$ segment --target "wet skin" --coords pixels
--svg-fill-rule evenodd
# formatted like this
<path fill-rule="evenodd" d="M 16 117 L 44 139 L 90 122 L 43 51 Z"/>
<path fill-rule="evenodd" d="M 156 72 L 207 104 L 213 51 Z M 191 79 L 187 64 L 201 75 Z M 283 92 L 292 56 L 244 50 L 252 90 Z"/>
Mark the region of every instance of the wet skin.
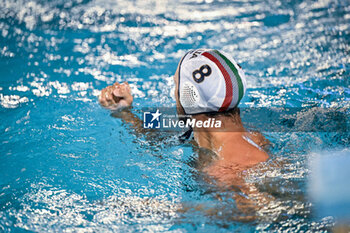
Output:
<path fill-rule="evenodd" d="M 238 110 L 236 113 L 227 115 L 221 114 L 215 116 L 215 120 L 221 120 L 223 130 L 219 131 L 193 129 L 195 143 L 196 147 L 208 149 L 216 154 L 216 158 L 212 158 L 210 162 L 204 161 L 197 161 L 206 165 L 200 166 L 202 170 L 212 177 L 216 182 L 218 186 L 225 189 L 234 187 L 238 187 L 241 192 L 249 198 L 244 197 L 237 193 L 233 195 L 239 210 L 246 212 L 250 209 L 258 210 L 269 201 L 270 197 L 260 192 L 251 184 L 247 184 L 242 176 L 242 172 L 260 163 L 268 160 L 269 156 L 263 149 L 269 142 L 258 132 L 248 132 L 244 129 Z M 144 134 L 147 130 L 142 127 L 142 121 L 127 108 L 132 105 L 133 99 L 130 86 L 127 82 L 120 84 L 116 83 L 103 89 L 99 97 L 99 101 L 102 106 L 113 111 L 113 116 L 117 117 L 130 124 L 137 134 Z M 179 115 L 184 115 L 184 111 L 179 101 L 178 92 L 178 68 L 174 76 L 176 105 L 177 111 Z M 197 114 L 190 117 L 204 121 L 210 117 L 205 114 Z M 251 144 L 248 140 L 253 141 L 256 145 Z M 201 155 L 198 159 L 201 160 Z"/>
<path fill-rule="evenodd" d="M 208 149 L 216 153 L 218 158 L 205 168 L 205 171 L 224 185 L 231 185 L 235 178 L 236 174 L 261 162 L 266 161 L 269 157 L 267 153 L 262 149 L 267 144 L 267 140 L 259 133 L 247 132 L 244 128 L 239 113 L 231 115 L 218 115 L 215 120 L 221 120 L 224 131 L 200 130 L 194 129 L 194 138 L 199 147 Z M 116 83 L 103 89 L 100 94 L 99 101 L 102 106 L 111 110 L 115 110 L 132 105 L 133 98 L 129 84 L 125 82 L 121 84 Z M 126 122 L 133 124 L 134 128 L 141 131 L 142 124 L 139 119 L 131 113 L 122 111 L 119 113 Z M 176 105 L 177 111 L 179 115 L 184 115 L 184 111 L 179 101 L 178 92 L 178 68 L 174 76 Z M 198 114 L 191 117 L 197 120 L 205 120 L 209 118 L 206 114 Z M 259 148 L 248 141 L 249 139 L 259 146 Z"/>

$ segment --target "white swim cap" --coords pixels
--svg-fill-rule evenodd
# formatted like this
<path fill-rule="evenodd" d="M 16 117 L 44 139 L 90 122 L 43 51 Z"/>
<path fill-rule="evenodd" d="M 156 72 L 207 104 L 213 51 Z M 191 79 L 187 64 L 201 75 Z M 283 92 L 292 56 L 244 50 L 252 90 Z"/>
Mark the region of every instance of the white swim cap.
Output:
<path fill-rule="evenodd" d="M 213 112 L 223 112 L 237 107 L 244 94 L 246 87 L 246 82 L 244 72 L 232 57 L 217 50 L 200 49 L 189 51 L 181 60 L 179 68 L 179 79 L 178 83 L 179 97 L 180 102 L 186 114 L 195 114 Z"/>

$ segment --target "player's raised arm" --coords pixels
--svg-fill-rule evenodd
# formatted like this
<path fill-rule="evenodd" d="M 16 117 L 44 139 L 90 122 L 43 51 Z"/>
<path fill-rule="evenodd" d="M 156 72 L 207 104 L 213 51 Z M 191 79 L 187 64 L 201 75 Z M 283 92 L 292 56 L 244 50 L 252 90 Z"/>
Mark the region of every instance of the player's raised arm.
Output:
<path fill-rule="evenodd" d="M 132 105 L 133 99 L 133 98 L 129 84 L 126 82 L 120 84 L 117 82 L 112 85 L 108 86 L 102 90 L 99 99 L 100 104 L 104 107 L 111 110 L 119 110 L 117 109 L 128 107 Z"/>
<path fill-rule="evenodd" d="M 146 134 L 147 138 L 151 140 L 157 139 L 158 140 L 160 139 L 159 134 L 151 129 L 143 128 L 143 121 L 136 115 L 131 111 L 132 106 L 133 98 L 130 86 L 127 82 L 119 83 L 117 82 L 112 85 L 106 87 L 106 88 L 102 89 L 101 93 L 99 97 L 99 103 L 105 108 L 111 111 L 111 116 L 118 118 L 129 124 L 134 131 L 132 132 L 139 136 L 145 134 Z"/>
<path fill-rule="evenodd" d="M 99 102 L 103 107 L 112 111 L 112 116 L 121 119 L 125 122 L 131 124 L 131 127 L 135 129 L 136 133 L 143 133 L 144 130 L 142 126 L 142 121 L 135 115 L 130 111 L 130 107 L 132 106 L 133 98 L 130 86 L 127 82 L 119 83 L 117 82 L 112 85 L 106 87 L 106 88 L 102 89 L 101 93 L 99 97 Z"/>

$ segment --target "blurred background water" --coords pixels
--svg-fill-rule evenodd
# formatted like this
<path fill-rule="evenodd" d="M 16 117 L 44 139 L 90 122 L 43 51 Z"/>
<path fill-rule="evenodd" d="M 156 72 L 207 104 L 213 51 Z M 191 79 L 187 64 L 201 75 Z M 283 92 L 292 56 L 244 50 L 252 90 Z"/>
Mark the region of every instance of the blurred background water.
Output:
<path fill-rule="evenodd" d="M 252 172 L 245 178 L 275 198 L 259 215 L 263 217 L 249 222 L 235 221 L 231 217 L 240 215 L 232 198 L 220 200 L 214 197 L 222 191 L 203 181 L 201 172 L 192 165 L 199 153 L 188 144 L 180 144 L 174 135 L 165 141 L 150 143 L 134 133 L 119 119 L 112 118 L 109 112 L 101 108 L 97 101 L 99 90 L 116 81 L 129 81 L 135 97 L 134 110 L 152 106 L 174 106 L 172 76 L 181 57 L 189 48 L 216 48 L 231 54 L 245 70 L 249 89 L 240 106 L 251 107 L 298 107 L 313 106 L 339 108 L 349 107 L 350 29 L 350 1 L 333 0 L 263 1 L 203 1 L 199 0 L 163 1 L 120 0 L 28 1 L 0 0 L 0 9 L 0 143 L 0 231 L 76 231 L 91 232 L 114 231 L 233 231 L 254 230 L 263 231 L 292 230 L 331 230 L 335 220 L 330 216 L 317 218 L 307 195 L 308 159 L 314 150 L 342 150 L 349 147 L 349 132 L 264 132 L 265 136 L 271 141 L 270 161 L 261 165 L 261 170 Z M 210 206 L 220 210 L 218 216 L 212 216 L 203 211 L 177 211 L 185 204 L 192 206 Z M 273 163 L 281 163 L 279 167 L 269 168 Z"/>

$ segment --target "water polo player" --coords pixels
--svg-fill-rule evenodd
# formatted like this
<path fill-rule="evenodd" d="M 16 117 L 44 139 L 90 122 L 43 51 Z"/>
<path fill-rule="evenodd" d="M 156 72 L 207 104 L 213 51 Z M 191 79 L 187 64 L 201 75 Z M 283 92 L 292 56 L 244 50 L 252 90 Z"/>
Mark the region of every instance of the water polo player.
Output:
<path fill-rule="evenodd" d="M 227 184 L 232 183 L 232 179 L 235 179 L 237 171 L 251 167 L 268 159 L 267 153 L 262 149 L 266 142 L 263 136 L 259 133 L 246 132 L 242 124 L 238 107 L 246 89 L 246 82 L 244 72 L 234 59 L 227 54 L 217 50 L 198 49 L 189 51 L 181 60 L 174 76 L 177 111 L 179 115 L 186 115 L 195 120 L 203 121 L 213 118 L 222 122 L 222 130 L 212 130 L 203 128 L 200 130 L 193 129 L 193 135 L 195 141 L 199 147 L 208 149 L 214 152 L 218 158 L 205 168 L 206 172 L 214 177 L 219 181 Z M 106 108 L 113 110 L 117 109 L 123 106 L 131 106 L 133 99 L 129 85 L 127 82 L 121 84 L 116 83 L 103 89 L 99 98 L 100 104 Z M 134 128 L 138 129 L 142 128 L 142 124 L 138 118 L 130 112 L 123 115 L 123 120 L 133 124 Z M 186 133 L 190 135 L 192 129 Z M 232 172 L 228 168 L 232 167 Z"/>

